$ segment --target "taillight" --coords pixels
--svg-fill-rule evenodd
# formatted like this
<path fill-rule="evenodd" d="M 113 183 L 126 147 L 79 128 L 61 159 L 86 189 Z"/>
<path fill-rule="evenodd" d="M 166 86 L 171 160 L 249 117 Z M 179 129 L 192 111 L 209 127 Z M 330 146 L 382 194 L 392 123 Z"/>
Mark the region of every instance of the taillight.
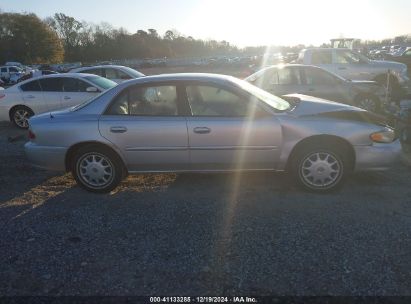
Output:
<path fill-rule="evenodd" d="M 34 133 L 30 130 L 28 132 L 28 136 L 29 140 L 34 140 L 36 137 Z"/>

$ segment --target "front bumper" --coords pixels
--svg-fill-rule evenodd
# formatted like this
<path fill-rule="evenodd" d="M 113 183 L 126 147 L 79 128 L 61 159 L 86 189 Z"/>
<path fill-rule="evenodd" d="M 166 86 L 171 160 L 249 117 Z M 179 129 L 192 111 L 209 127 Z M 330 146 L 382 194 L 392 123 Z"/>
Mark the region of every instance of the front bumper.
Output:
<path fill-rule="evenodd" d="M 65 156 L 68 149 L 64 147 L 44 146 L 39 146 L 32 142 L 27 142 L 24 147 L 25 147 L 25 153 L 27 157 L 33 166 L 38 168 L 55 171 L 65 171 Z"/>
<path fill-rule="evenodd" d="M 384 170 L 388 169 L 396 163 L 400 162 L 402 150 L 401 145 L 398 139 L 391 143 L 374 143 L 368 146 L 354 146 L 356 157 L 355 171 L 372 170 Z"/>

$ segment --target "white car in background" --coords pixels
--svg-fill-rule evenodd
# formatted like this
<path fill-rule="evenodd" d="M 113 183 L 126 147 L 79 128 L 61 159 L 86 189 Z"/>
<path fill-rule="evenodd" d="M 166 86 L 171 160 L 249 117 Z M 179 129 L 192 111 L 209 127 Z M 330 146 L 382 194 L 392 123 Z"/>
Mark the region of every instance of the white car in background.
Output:
<path fill-rule="evenodd" d="M 84 102 L 106 90 L 118 84 L 105 78 L 90 74 L 84 74 L 68 73 L 66 74 L 54 74 L 30 79 L 17 84 L 7 89 L 0 91 L 0 121 L 10 121 L 20 128 L 28 128 L 28 120 L 31 116 L 45 112 L 52 111 L 77 105 Z"/>
<path fill-rule="evenodd" d="M 121 83 L 127 80 L 140 78 L 145 76 L 145 75 L 131 68 L 125 66 L 113 65 L 101 65 L 99 66 L 83 67 L 70 70 L 70 73 L 83 73 L 94 74 L 111 80 L 117 83 Z"/>
<path fill-rule="evenodd" d="M 17 66 L 1 66 L 0 69 L 0 79 L 7 83 L 11 83 L 12 84 L 17 83 L 17 80 L 25 74 L 24 70 Z"/>

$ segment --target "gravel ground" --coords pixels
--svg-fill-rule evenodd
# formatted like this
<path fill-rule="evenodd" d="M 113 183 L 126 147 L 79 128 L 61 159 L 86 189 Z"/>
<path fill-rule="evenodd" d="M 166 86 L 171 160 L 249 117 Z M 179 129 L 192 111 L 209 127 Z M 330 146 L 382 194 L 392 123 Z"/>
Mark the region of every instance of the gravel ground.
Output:
<path fill-rule="evenodd" d="M 339 193 L 326 195 L 310 194 L 297 189 L 281 174 L 206 175 L 182 174 L 139 175 L 130 177 L 114 192 L 107 195 L 92 194 L 79 189 L 70 176 L 32 169 L 24 157 L 23 148 L 25 133 L 3 124 L 0 128 L 0 223 L 1 227 L 0 248 L 0 295 L 8 295 L 306 295 L 411 295 L 411 194 L 410 167 L 403 163 L 384 173 L 355 174 Z M 13 143 L 7 140 L 8 136 L 18 137 Z"/>

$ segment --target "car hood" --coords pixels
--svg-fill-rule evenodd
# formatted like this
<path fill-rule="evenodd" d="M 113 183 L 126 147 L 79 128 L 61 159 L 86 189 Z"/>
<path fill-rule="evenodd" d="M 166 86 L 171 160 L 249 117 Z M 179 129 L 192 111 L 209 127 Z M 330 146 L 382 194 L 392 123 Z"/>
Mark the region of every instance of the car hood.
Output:
<path fill-rule="evenodd" d="M 350 111 L 367 112 L 364 110 L 356 107 L 327 100 L 310 96 L 299 94 L 289 94 L 281 97 L 291 103 L 291 108 L 288 112 L 298 116 L 313 115 L 323 113 L 341 111 Z"/>
<path fill-rule="evenodd" d="M 390 124 L 385 117 L 356 107 L 305 95 L 297 94 L 290 94 L 281 97 L 290 102 L 291 106 L 290 110 L 288 112 L 289 114 L 301 117 L 321 117 L 335 119 L 346 120 L 369 123 L 384 126 L 389 126 Z"/>

